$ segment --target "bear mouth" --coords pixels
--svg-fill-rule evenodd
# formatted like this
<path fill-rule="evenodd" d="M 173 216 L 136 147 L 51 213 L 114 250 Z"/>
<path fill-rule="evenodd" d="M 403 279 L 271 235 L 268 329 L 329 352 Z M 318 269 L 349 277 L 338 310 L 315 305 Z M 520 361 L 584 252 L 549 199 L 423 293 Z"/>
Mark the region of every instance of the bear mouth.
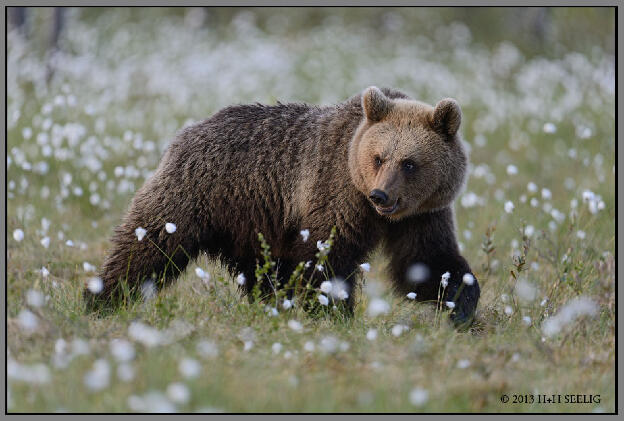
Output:
<path fill-rule="evenodd" d="M 382 215 L 388 216 L 393 214 L 394 213 L 395 213 L 398 208 L 399 203 L 400 199 L 397 198 L 397 199 L 393 205 L 391 206 L 384 207 L 376 206 L 375 207 L 378 213 Z"/>

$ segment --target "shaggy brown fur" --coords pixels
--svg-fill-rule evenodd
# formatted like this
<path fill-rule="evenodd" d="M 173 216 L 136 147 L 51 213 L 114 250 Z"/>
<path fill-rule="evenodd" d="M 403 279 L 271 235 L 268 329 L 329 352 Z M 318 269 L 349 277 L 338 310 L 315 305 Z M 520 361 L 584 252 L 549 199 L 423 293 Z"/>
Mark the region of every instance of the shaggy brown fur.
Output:
<path fill-rule="evenodd" d="M 137 192 L 123 221 L 112 238 L 113 247 L 101 270 L 104 289 L 99 295 L 85 294 L 91 302 L 108 302 L 121 279 L 134 286 L 154 275 L 171 281 L 202 251 L 228 265 L 232 271 L 245 273 L 248 291 L 253 285 L 256 262 L 260 255 L 257 232 L 263 233 L 278 263 L 278 273 L 286 279 L 300 261 L 314 260 L 317 240 L 327 240 L 333 225 L 338 230 L 329 258 L 336 275 L 346 279 L 377 245 L 383 244 L 391 260 L 391 274 L 398 290 L 402 292 L 416 291 L 420 300 L 436 300 L 441 273 L 450 272 L 448 299 L 453 297 L 469 267 L 457 250 L 452 203 L 464 181 L 467 160 L 458 136 L 461 112 L 455 100 L 443 100 L 435 108 L 410 99 L 400 91 L 372 88 L 335 106 L 318 107 L 301 104 L 245 105 L 227 107 L 208 119 L 182 131 L 170 145 L 154 175 Z M 456 321 L 465 321 L 473 314 L 480 293 L 476 280 L 473 286 L 463 288 L 453 315 Z M 421 283 L 413 284 L 407 278 L 408 269 L 417 261 L 428 265 L 429 275 Z M 386 204 L 373 204 L 369 196 L 374 188 L 384 192 L 388 199 Z M 147 230 L 146 238 L 139 242 L 134 231 L 139 226 Z M 165 222 L 175 222 L 178 231 L 169 235 L 165 230 Z M 304 243 L 299 231 L 309 228 L 310 238 Z"/>

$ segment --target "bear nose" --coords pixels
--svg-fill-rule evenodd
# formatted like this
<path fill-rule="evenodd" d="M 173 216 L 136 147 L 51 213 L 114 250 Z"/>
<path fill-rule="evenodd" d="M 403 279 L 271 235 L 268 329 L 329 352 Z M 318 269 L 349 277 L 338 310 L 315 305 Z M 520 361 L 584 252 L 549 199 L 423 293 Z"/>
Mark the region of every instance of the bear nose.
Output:
<path fill-rule="evenodd" d="M 378 189 L 373 189 L 370 194 L 369 197 L 374 204 L 379 205 L 383 205 L 387 203 L 388 199 L 388 198 L 387 194 L 383 191 Z"/>

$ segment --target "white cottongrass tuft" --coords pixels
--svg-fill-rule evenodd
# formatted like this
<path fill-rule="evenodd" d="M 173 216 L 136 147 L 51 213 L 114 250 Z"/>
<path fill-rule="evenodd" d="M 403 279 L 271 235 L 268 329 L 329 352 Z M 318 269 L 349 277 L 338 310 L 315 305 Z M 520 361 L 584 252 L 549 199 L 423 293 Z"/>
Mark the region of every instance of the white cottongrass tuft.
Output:
<path fill-rule="evenodd" d="M 339 300 L 345 300 L 349 297 L 349 293 L 347 291 L 349 288 L 345 281 L 340 278 L 332 278 L 331 282 L 331 286 L 329 294 L 333 298 Z"/>
<path fill-rule="evenodd" d="M 201 279 L 205 282 L 206 282 L 210 280 L 210 275 L 201 268 L 200 267 L 196 267 L 195 270 L 195 274 Z"/>
<path fill-rule="evenodd" d="M 411 300 L 415 300 L 417 295 L 415 292 L 410 292 L 406 295 L 407 297 L 407 298 Z"/>
<path fill-rule="evenodd" d="M 532 321 L 531 317 L 529 316 L 523 316 L 522 319 L 523 323 L 528 326 L 530 326 Z"/>
<path fill-rule="evenodd" d="M 366 336 L 367 340 L 372 341 L 376 340 L 378 333 L 376 329 L 369 329 L 366 334 Z"/>
<path fill-rule="evenodd" d="M 318 296 L 318 300 L 321 305 L 326 306 L 329 304 L 329 301 L 326 295 L 321 294 Z"/>
<path fill-rule="evenodd" d="M 586 190 L 582 192 L 582 198 L 583 202 L 587 202 L 591 201 L 595 199 L 595 195 L 592 191 Z"/>
<path fill-rule="evenodd" d="M 457 368 L 464 369 L 468 368 L 471 364 L 471 362 L 467 359 L 462 359 L 457 362 Z"/>
<path fill-rule="evenodd" d="M 244 342 L 245 346 L 245 350 L 251 349 L 253 346 L 253 342 L 255 339 L 256 335 L 254 330 L 250 327 L 245 327 L 239 332 L 238 337 L 240 340 Z"/>
<path fill-rule="evenodd" d="M 27 140 L 30 139 L 33 133 L 32 129 L 30 127 L 26 127 L 22 129 L 22 137 Z"/>
<path fill-rule="evenodd" d="M 463 283 L 469 286 L 472 286 L 474 283 L 475 279 L 473 275 L 469 273 L 467 273 L 463 275 L 462 279 Z"/>
<path fill-rule="evenodd" d="M 336 298 L 340 300 L 344 300 L 348 299 L 349 295 L 345 289 L 340 289 L 335 296 Z"/>
<path fill-rule="evenodd" d="M 90 264 L 90 263 L 85 261 L 84 263 L 83 261 L 83 270 L 86 272 L 95 272 L 97 269 L 95 265 Z"/>
<path fill-rule="evenodd" d="M 541 194 L 543 199 L 546 200 L 550 200 L 552 197 L 552 192 L 547 188 L 542 188 Z"/>
<path fill-rule="evenodd" d="M 507 174 L 510 175 L 514 175 L 518 174 L 518 169 L 515 165 L 511 164 L 509 164 L 506 169 Z"/>
<path fill-rule="evenodd" d="M 243 273 L 239 273 L 236 279 L 237 284 L 241 286 L 245 285 L 246 281 L 246 278 L 244 274 Z"/>
<path fill-rule="evenodd" d="M 303 348 L 304 348 L 304 351 L 308 352 L 312 352 L 316 349 L 315 348 L 314 342 L 310 341 L 306 341 Z"/>
<path fill-rule="evenodd" d="M 330 335 L 325 337 L 320 340 L 319 344 L 319 348 L 321 352 L 331 354 L 337 352 L 341 347 L 341 342 L 335 337 Z"/>
<path fill-rule="evenodd" d="M 379 370 L 383 369 L 383 365 L 378 361 L 373 361 L 370 363 L 370 367 L 375 370 Z"/>
<path fill-rule="evenodd" d="M 135 234 L 137 237 L 138 241 L 142 241 L 142 240 L 145 236 L 147 232 L 144 228 L 140 227 L 139 227 L 135 229 Z"/>
<path fill-rule="evenodd" d="M 113 339 L 110 343 L 110 350 L 113 357 L 119 362 L 127 362 L 132 360 L 135 356 L 135 351 L 133 345 L 129 341 L 122 339 Z"/>
<path fill-rule="evenodd" d="M 299 321 L 292 319 L 288 321 L 288 327 L 291 329 L 296 332 L 301 332 L 303 328 L 302 324 Z"/>
<path fill-rule="evenodd" d="M 324 271 L 324 266 L 321 264 L 317 264 L 315 267 L 317 271 L 322 272 Z"/>
<path fill-rule="evenodd" d="M 128 329 L 128 335 L 134 340 L 141 343 L 147 347 L 151 347 L 159 345 L 163 342 L 163 336 L 162 332 L 141 322 L 132 322 Z"/>
<path fill-rule="evenodd" d="M 99 294 L 103 289 L 103 281 L 98 277 L 93 277 L 91 278 L 90 278 L 87 284 L 87 289 L 93 294 Z"/>
<path fill-rule="evenodd" d="M 284 299 L 283 303 L 282 304 L 282 308 L 286 310 L 292 308 L 293 304 L 292 300 Z"/>
<path fill-rule="evenodd" d="M 331 281 L 325 281 L 321 283 L 320 288 L 321 291 L 326 294 L 330 294 L 332 291 L 332 286 L 333 286 Z"/>
<path fill-rule="evenodd" d="M 482 206 L 486 203 L 484 199 L 473 192 L 467 192 L 461 197 L 460 202 L 461 206 L 465 208 L 470 208 L 474 207 L 478 205 Z"/>
<path fill-rule="evenodd" d="M 543 129 L 544 132 L 550 134 L 555 133 L 557 130 L 557 128 L 555 124 L 550 122 L 548 122 L 544 124 Z"/>
<path fill-rule="evenodd" d="M 429 394 L 427 390 L 419 387 L 418 387 L 411 390 L 409 397 L 411 404 L 415 406 L 421 406 L 425 404 L 428 400 L 429 398 Z"/>
<path fill-rule="evenodd" d="M 18 315 L 17 319 L 20 326 L 26 333 L 32 333 L 37 329 L 39 325 L 39 321 L 36 315 L 30 311 L 23 308 Z"/>
<path fill-rule="evenodd" d="M 411 266 L 408 270 L 407 276 L 409 281 L 415 283 L 421 283 L 426 281 L 429 275 L 430 271 L 427 265 L 423 263 L 416 263 Z"/>
<path fill-rule="evenodd" d="M 31 289 L 29 289 L 26 294 L 26 301 L 29 306 L 34 307 L 41 307 L 45 303 L 45 299 L 44 295 L 40 291 Z"/>
<path fill-rule="evenodd" d="M 592 316 L 596 315 L 598 311 L 598 307 L 596 303 L 587 297 L 577 297 L 569 302 L 554 315 L 545 320 L 542 326 L 542 331 L 546 336 L 551 337 L 559 333 L 564 328 L 576 320 L 577 318 L 585 315 Z"/>
<path fill-rule="evenodd" d="M 320 240 L 318 240 L 316 245 L 318 250 L 324 254 L 326 254 L 328 253 L 330 248 L 330 244 L 328 242 L 324 242 Z"/>
<path fill-rule="evenodd" d="M 42 241 L 40 242 L 43 247 L 47 249 L 49 247 L 50 243 L 50 238 L 47 236 L 46 236 L 40 240 Z"/>
<path fill-rule="evenodd" d="M 278 354 L 281 352 L 282 348 L 283 347 L 281 343 L 277 342 L 276 342 L 272 344 L 272 350 L 273 354 Z"/>
<path fill-rule="evenodd" d="M 218 347 L 216 343 L 210 340 L 202 340 L 196 344 L 196 349 L 199 355 L 205 358 L 211 359 L 217 357 L 219 353 Z"/>
<path fill-rule="evenodd" d="M 172 402 L 180 404 L 186 404 L 190 399 L 190 391 L 187 386 L 183 383 L 179 382 L 175 382 L 168 385 L 166 392 L 168 397 Z"/>
<path fill-rule="evenodd" d="M 13 233 L 13 237 L 15 241 L 20 242 L 24 239 L 24 234 L 23 230 L 19 229 L 15 229 Z"/>
<path fill-rule="evenodd" d="M 525 279 L 521 277 L 518 281 L 515 286 L 515 292 L 521 301 L 528 302 L 535 300 L 537 293 L 537 288 L 531 283 Z"/>
<path fill-rule="evenodd" d="M 200 363 L 196 360 L 191 358 L 183 358 L 180 362 L 178 368 L 181 375 L 185 378 L 190 379 L 198 377 L 201 371 L 201 367 Z"/>
<path fill-rule="evenodd" d="M 52 363 L 55 368 L 62 369 L 66 368 L 74 357 L 81 355 L 89 355 L 90 351 L 88 343 L 80 338 L 74 338 L 71 345 L 71 350 L 68 344 L 63 338 L 60 338 L 55 341 L 54 352 L 52 356 Z"/>
<path fill-rule="evenodd" d="M 529 182 L 527 185 L 527 190 L 532 193 L 534 193 L 538 191 L 538 186 L 533 182 Z"/>
<path fill-rule="evenodd" d="M 408 326 L 401 324 L 397 324 L 392 327 L 391 332 L 393 336 L 397 337 L 401 336 L 403 332 L 405 332 L 410 329 L 409 328 Z"/>
<path fill-rule="evenodd" d="M 446 271 L 441 277 L 441 284 L 443 288 L 446 288 L 448 285 L 448 280 L 449 280 L 451 275 L 450 272 Z"/>
<path fill-rule="evenodd" d="M 506 213 L 512 213 L 514 209 L 514 206 L 513 202 L 509 201 L 506 201 L 504 205 L 504 209 Z"/>
<path fill-rule="evenodd" d="M 84 383 L 90 390 L 95 391 L 99 391 L 109 386 L 110 378 L 110 367 L 109 362 L 103 359 L 99 359 L 94 362 L 92 370 L 88 371 L 85 375 L 83 379 Z"/>
<path fill-rule="evenodd" d="M 128 397 L 127 403 L 129 408 L 133 411 L 138 412 L 161 413 L 176 413 L 176 406 L 169 399 L 169 397 L 158 391 L 150 391 L 142 396 L 132 395 Z"/>
<path fill-rule="evenodd" d="M 564 213 L 556 209 L 552 209 L 550 213 L 553 218 L 554 219 L 559 223 L 563 222 L 565 220 L 566 216 Z"/>
<path fill-rule="evenodd" d="M 63 338 L 60 338 L 56 340 L 55 345 L 55 352 L 60 354 L 62 353 L 66 353 L 67 343 Z"/>
<path fill-rule="evenodd" d="M 370 264 L 368 263 L 362 263 L 361 265 L 360 263 L 360 268 L 365 272 L 370 272 L 371 268 Z"/>
<path fill-rule="evenodd" d="M 504 311 L 505 314 L 509 316 L 511 316 L 513 313 L 513 308 L 510 306 L 505 306 Z"/>
<path fill-rule="evenodd" d="M 148 301 L 156 297 L 157 293 L 156 283 L 151 279 L 146 281 L 141 284 L 141 294 L 145 301 Z"/>
<path fill-rule="evenodd" d="M 302 240 L 305 242 L 307 242 L 308 238 L 309 238 L 310 232 L 308 229 L 305 229 L 300 231 L 300 235 L 302 236 Z"/>
<path fill-rule="evenodd" d="M 33 384 L 42 384 L 50 382 L 51 377 L 49 367 L 42 363 L 30 365 L 21 364 L 9 357 L 7 360 L 7 369 L 6 374 L 8 379 L 14 381 L 20 381 Z"/>
<path fill-rule="evenodd" d="M 606 206 L 600 195 L 598 195 L 591 191 L 585 190 L 582 194 L 582 198 L 583 202 L 587 203 L 590 213 L 595 214 L 599 211 L 605 208 Z"/>
<path fill-rule="evenodd" d="M 445 301 L 445 304 L 448 308 L 453 309 L 455 308 L 455 303 L 451 301 L 447 301 L 446 303 Z"/>
<path fill-rule="evenodd" d="M 368 314 L 372 317 L 376 317 L 382 314 L 387 314 L 390 310 L 390 305 L 384 300 L 380 298 L 373 298 L 369 304 L 368 309 Z"/>
<path fill-rule="evenodd" d="M 177 227 L 174 223 L 168 222 L 165 225 L 165 229 L 167 233 L 172 234 L 177 231 Z"/>

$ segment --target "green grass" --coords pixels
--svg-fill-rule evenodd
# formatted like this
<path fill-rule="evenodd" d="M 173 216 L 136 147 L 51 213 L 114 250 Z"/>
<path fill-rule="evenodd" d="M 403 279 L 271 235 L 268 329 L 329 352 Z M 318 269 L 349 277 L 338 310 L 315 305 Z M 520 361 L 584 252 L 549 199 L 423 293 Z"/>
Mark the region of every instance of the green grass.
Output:
<path fill-rule="evenodd" d="M 124 13 L 112 11 L 87 18 L 73 11 L 60 45 L 68 54 L 45 83 L 45 58 L 11 32 L 8 42 L 8 255 L 7 281 L 10 412 L 133 412 L 138 397 L 158 391 L 149 407 L 180 411 L 273 412 L 586 412 L 615 410 L 615 206 L 614 61 L 610 52 L 574 53 L 574 46 L 555 43 L 548 56 L 526 57 L 500 34 L 489 34 L 490 44 L 456 42 L 444 33 L 424 33 L 422 38 L 392 30 L 358 31 L 358 23 L 326 22 L 284 35 L 257 27 L 248 14 L 239 14 L 234 24 L 187 30 L 183 14 L 162 15 L 159 28 L 140 18 L 123 36 Z M 390 294 L 385 256 L 377 253 L 370 257 L 372 271 L 365 274 L 352 319 L 328 308 L 326 315 L 312 316 L 297 306 L 274 317 L 237 294 L 235 282 L 219 264 L 201 257 L 174 284 L 149 302 L 139 302 L 102 319 L 83 312 L 82 287 L 93 274 L 84 270 L 83 261 L 101 267 L 110 237 L 136 189 L 156 166 L 164 146 L 186 122 L 205 118 L 223 106 L 238 102 L 305 101 L 326 104 L 349 97 L 370 85 L 394 86 L 432 104 L 446 95 L 457 98 L 463 110 L 462 132 L 471 149 L 471 171 L 466 190 L 456 202 L 458 238 L 482 288 L 475 324 L 469 332 L 453 330 L 446 313 L 437 316 L 433 305 L 411 301 Z M 577 297 L 589 298 L 597 307 L 595 316 L 582 316 L 551 337 L 544 334 L 542 324 Z M 600 404 L 502 404 L 502 394 L 600 394 Z M 110 346 L 112 339 L 128 339 L 137 354 L 128 364 L 135 372 L 130 382 L 120 380 Z M 149 347 L 131 335 L 129 326 L 138 321 L 161 331 L 178 334 L 170 343 Z M 99 358 L 109 362 L 109 384 L 97 391 L 86 386 L 84 378 Z M 67 354 L 60 339 L 71 349 L 73 340 L 85 340 L 90 351 L 59 366 L 58 359 Z M 45 364 L 50 377 L 42 384 L 22 379 L 30 364 Z M 170 383 L 183 382 L 190 393 L 188 401 L 174 404 L 166 396 Z M 392 305 L 389 313 L 372 318 L 366 309 L 376 293 Z M 536 299 L 524 303 L 515 291 L 516 276 L 537 288 Z M 185 357 L 200 362 L 199 376 L 186 379 L 178 367 Z M 601 196 L 605 208 L 593 213 L 583 198 L 585 189 Z M 29 333 L 19 319 L 24 309 L 36 314 L 37 328 Z M 216 343 L 218 356 L 204 356 L 196 347 L 203 339 Z M 48 299 L 40 308 L 27 303 L 29 290 L 40 291 Z M 417 406 L 409 398 L 414 388 L 426 389 L 428 398 Z M 601 22 L 591 27 L 604 38 L 611 31 L 598 13 L 591 16 Z M 197 265 L 212 275 L 207 286 L 193 272 Z M 47 162 L 47 171 L 35 172 L 25 163 Z M 568 39 L 566 20 L 557 21 L 561 39 Z M 396 338 L 391 329 L 399 323 L 410 328 Z M 436 15 L 431 10 L 421 18 L 434 27 Z M 70 123 L 85 128 L 73 141 Z M 289 328 L 289 319 L 301 322 L 302 332 Z M 253 348 L 245 350 L 249 329 L 253 330 Z M 118 166 L 135 168 L 123 175 L 114 175 Z M 554 134 L 542 130 L 547 122 L 557 125 Z M 515 203 L 513 213 L 503 211 L 506 200 Z M 23 241 L 12 238 L 16 229 L 25 231 Z M 375 341 L 366 338 L 370 329 L 378 330 Z M 479 199 L 473 207 L 467 199 L 473 192 Z M 529 181 L 539 186 L 536 193 L 526 189 Z M 566 216 L 557 222 L 550 208 Z M 523 237 L 523 227 L 531 225 L 533 233 Z M 272 350 L 274 342 L 283 346 L 277 355 Z M 42 226 L 42 217 L 50 221 L 47 231 Z M 417 25 L 416 16 L 402 24 Z M 49 249 L 39 242 L 48 235 Z"/>

